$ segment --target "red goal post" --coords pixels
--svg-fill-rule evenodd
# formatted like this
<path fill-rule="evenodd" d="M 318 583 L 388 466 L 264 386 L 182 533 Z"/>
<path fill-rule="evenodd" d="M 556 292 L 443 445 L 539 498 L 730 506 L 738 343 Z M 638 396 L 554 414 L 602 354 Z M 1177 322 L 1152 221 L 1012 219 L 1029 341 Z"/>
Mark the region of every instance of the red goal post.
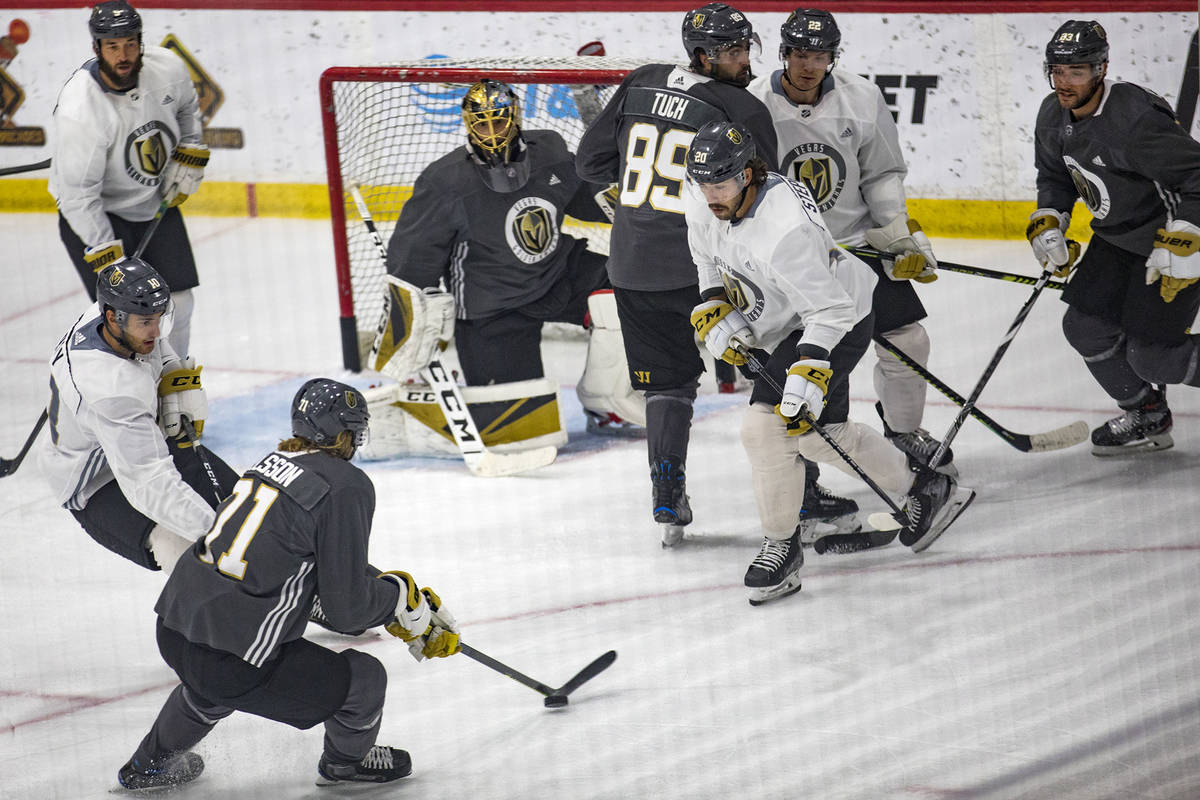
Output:
<path fill-rule="evenodd" d="M 580 118 L 572 88 L 597 93 L 603 103 L 629 71 L 648 61 L 602 57 L 515 57 L 498 59 L 434 59 L 377 66 L 327 68 L 320 77 L 320 94 L 339 305 L 340 328 L 344 366 L 353 371 L 361 370 L 361 352 L 374 335 L 382 307 L 385 272 L 377 250 L 356 209 L 350 189 L 359 187 L 385 243 L 418 175 L 431 162 L 467 142 L 459 107 L 467 86 L 485 77 L 509 83 L 521 100 L 524 129 L 556 129 L 573 152 L 586 126 Z M 607 226 L 566 221 L 568 231 L 588 238 L 590 248 L 607 252 Z"/>

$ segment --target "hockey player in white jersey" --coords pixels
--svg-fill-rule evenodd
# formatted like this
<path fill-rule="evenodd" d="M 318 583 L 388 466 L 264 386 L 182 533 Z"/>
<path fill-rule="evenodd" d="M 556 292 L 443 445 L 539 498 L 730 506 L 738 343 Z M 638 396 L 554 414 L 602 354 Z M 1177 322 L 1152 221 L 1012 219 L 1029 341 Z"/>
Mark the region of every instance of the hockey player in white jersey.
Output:
<path fill-rule="evenodd" d="M 894 120 L 876 84 L 835 66 L 842 38 L 833 15 L 824 10 L 798 8 L 782 24 L 780 54 L 784 68 L 754 80 L 748 89 L 768 107 L 777 133 L 780 173 L 806 184 L 838 245 L 870 247 L 896 255 L 885 259 L 864 258 L 879 278 L 874 294 L 875 335 L 882 336 L 923 365 L 930 352 L 929 336 L 920 322 L 927 314 L 911 283 L 936 281 L 936 263 L 929 241 L 915 220 L 908 217 L 903 181 L 907 173 Z M 926 397 L 925 380 L 877 344 L 874 384 L 886 437 L 904 452 L 927 463 L 940 444 L 921 427 Z M 949 448 L 938 469 L 957 475 Z"/>
<path fill-rule="evenodd" d="M 76 70 L 61 90 L 53 114 L 55 126 L 49 189 L 58 206 L 60 236 L 92 300 L 98 271 L 126 254 L 133 254 L 161 210 L 161 217 L 141 257 L 156 265 L 171 290 L 175 314 L 171 343 L 176 353 L 188 353 L 193 289 L 199 284 L 194 258 L 178 205 L 199 188 L 209 153 L 203 142 L 198 97 L 185 63 L 168 49 L 143 45 L 141 15 L 125 0 L 107 0 L 93 7 L 89 23 L 95 57 Z"/>
<path fill-rule="evenodd" d="M 804 457 L 855 474 L 842 457 L 812 429 L 801 412 L 810 411 L 820 425 L 878 485 L 904 499 L 910 525 L 901 531 L 901 541 L 918 552 L 929 546 L 963 510 L 975 492 L 958 488 L 954 479 L 895 449 L 874 429 L 849 419 L 849 375 L 870 344 L 874 321 L 872 298 L 876 277 L 865 263 L 837 247 L 805 185 L 770 172 L 756 154 L 750 132 L 737 123 L 717 122 L 703 126 L 692 141 L 685 163 L 691 181 L 686 210 L 689 246 L 697 269 L 702 302 L 692 311 L 693 326 L 713 356 L 737 364 L 748 363 L 744 351 L 750 349 L 765 374 L 755 374 L 749 409 L 743 418 L 741 438 L 749 460 L 764 540 L 744 579 L 753 605 L 798 591 L 803 543 L 813 522 L 803 513 Z"/>
<path fill-rule="evenodd" d="M 40 466 L 57 500 L 99 544 L 150 570 L 171 570 L 180 554 L 209 530 L 219 498 L 213 480 L 221 485 L 221 499 L 231 492 L 238 476 L 210 450 L 205 454 L 214 474 L 210 477 L 183 429 L 185 420 L 200 434 L 207 414 L 207 400 L 200 381 L 201 368 L 174 353 L 164 336 L 172 320 L 171 294 L 160 274 L 146 262 L 131 257 L 105 267 L 97 277 L 97 300 L 58 342 L 50 366 L 50 393 L 47 408 L 50 433 L 39 454 Z"/>

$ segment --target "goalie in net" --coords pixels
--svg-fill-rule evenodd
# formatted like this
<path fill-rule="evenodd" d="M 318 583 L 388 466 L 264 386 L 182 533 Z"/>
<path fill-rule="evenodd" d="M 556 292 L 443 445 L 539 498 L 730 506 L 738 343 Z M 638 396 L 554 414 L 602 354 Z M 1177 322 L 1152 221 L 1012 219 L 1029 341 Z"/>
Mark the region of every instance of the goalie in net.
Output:
<path fill-rule="evenodd" d="M 587 250 L 587 243 L 561 231 L 565 215 L 587 222 L 611 222 L 612 203 L 608 187 L 586 183 L 576 176 L 574 157 L 561 136 L 552 130 L 522 130 L 519 98 L 506 83 L 485 78 L 469 87 L 461 106 L 468 142 L 424 168 L 391 234 L 386 259 L 388 275 L 386 311 L 365 366 L 400 380 L 399 398 L 384 392 L 369 398 L 389 435 L 375 437 L 369 456 L 379 457 L 422 449 L 412 433 L 421 433 L 420 393 L 403 384 L 453 338 L 468 390 L 467 403 L 498 403 L 512 409 L 512 401 L 533 400 L 532 408 L 545 408 L 556 396 L 556 386 L 545 377 L 540 348 L 543 324 L 560 321 L 589 329 L 588 356 L 576 390 L 591 432 L 637 436 L 644 421 L 644 397 L 631 387 L 604 255 Z M 557 412 L 522 418 L 506 440 L 511 446 L 566 443 Z"/>

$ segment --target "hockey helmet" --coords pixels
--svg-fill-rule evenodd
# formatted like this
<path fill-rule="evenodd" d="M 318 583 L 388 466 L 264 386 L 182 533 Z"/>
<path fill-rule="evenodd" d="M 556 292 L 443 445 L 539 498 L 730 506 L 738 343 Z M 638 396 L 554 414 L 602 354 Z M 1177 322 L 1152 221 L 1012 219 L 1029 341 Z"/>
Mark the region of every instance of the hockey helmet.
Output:
<path fill-rule="evenodd" d="M 507 162 L 510 152 L 510 147 L 518 135 L 521 122 L 520 103 L 516 95 L 508 84 L 496 80 L 484 78 L 470 86 L 462 102 L 462 116 L 467 129 L 469 141 L 486 161 L 493 166 Z"/>
<path fill-rule="evenodd" d="M 835 61 L 842 41 L 840 30 L 832 14 L 826 10 L 798 8 L 791 13 L 781 27 L 780 59 L 786 59 L 788 50 L 817 51 L 830 52 Z"/>
<path fill-rule="evenodd" d="M 346 384 L 328 378 L 315 378 L 306 382 L 297 392 L 291 405 L 292 431 L 294 435 L 319 445 L 332 445 L 342 431 L 352 432 L 355 450 L 368 442 L 370 413 L 366 399 L 360 391 Z"/>
<path fill-rule="evenodd" d="M 697 49 L 702 49 L 710 59 L 715 58 L 720 50 L 743 43 L 749 48 L 752 44 L 761 48 L 761 41 L 747 18 L 738 10 L 724 3 L 710 3 L 702 7 L 686 13 L 682 25 L 682 41 L 686 52 L 692 58 Z"/>
<path fill-rule="evenodd" d="M 698 184 L 714 184 L 741 176 L 756 154 L 756 149 L 750 132 L 740 124 L 728 121 L 707 123 L 698 131 L 693 139 L 686 158 L 686 169 L 689 176 Z"/>
<path fill-rule="evenodd" d="M 1108 61 L 1109 48 L 1105 29 L 1095 20 L 1068 20 L 1059 27 L 1046 47 L 1045 65 L 1090 64 L 1097 65 Z"/>
<path fill-rule="evenodd" d="M 89 22 L 89 29 L 93 40 L 121 38 L 137 36 L 141 38 L 142 26 L 140 15 L 126 0 L 106 0 L 93 7 Z"/>
<path fill-rule="evenodd" d="M 166 282 L 157 270 L 140 258 L 130 257 L 106 266 L 98 273 L 96 291 L 97 301 L 102 311 L 106 308 L 112 308 L 117 314 L 118 323 L 122 325 L 129 314 L 150 316 L 161 312 L 165 314 L 170 310 L 170 290 Z"/>

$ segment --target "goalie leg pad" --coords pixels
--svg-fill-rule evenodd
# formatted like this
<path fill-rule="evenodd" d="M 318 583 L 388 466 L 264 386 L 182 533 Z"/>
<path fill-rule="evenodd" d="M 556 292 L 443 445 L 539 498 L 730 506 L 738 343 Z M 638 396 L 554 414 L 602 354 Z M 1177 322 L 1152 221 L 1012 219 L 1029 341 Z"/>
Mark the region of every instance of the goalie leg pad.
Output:
<path fill-rule="evenodd" d="M 873 374 L 873 381 L 876 394 L 882 404 L 889 426 L 895 431 L 906 433 L 916 431 L 922 422 L 927 390 L 925 380 L 878 344 L 874 344 L 877 359 Z M 930 341 L 926 330 L 918 323 L 912 323 L 882 334 L 885 338 L 922 365 L 927 363 L 930 350 Z"/>
<path fill-rule="evenodd" d="M 423 289 L 393 276 L 388 276 L 383 313 L 372 346 L 365 363 L 366 368 L 381 372 L 402 382 L 424 367 L 432 360 L 437 350 L 452 339 L 454 331 L 455 317 L 453 296 L 439 290 Z"/>
<path fill-rule="evenodd" d="M 592 293 L 587 300 L 592 324 L 584 370 L 575 390 L 583 408 L 604 417 L 611 413 L 623 419 L 644 427 L 646 423 L 645 397 L 643 392 L 634 390 L 629 379 L 629 372 L 615 299 L 611 289 Z"/>
<path fill-rule="evenodd" d="M 805 477 L 803 462 L 797 458 L 796 438 L 787 435 L 785 422 L 768 405 L 755 403 L 748 408 L 742 420 L 741 435 L 743 445 L 751 466 L 751 477 L 761 524 L 765 532 L 775 538 L 787 538 L 795 529 L 803 508 Z"/>
<path fill-rule="evenodd" d="M 881 433 L 868 426 L 852 421 L 824 425 L 825 430 L 851 458 L 880 486 L 898 496 L 907 493 L 913 479 L 913 474 L 908 467 L 906 456 L 888 442 Z M 840 455 L 813 430 L 797 438 L 800 454 L 809 459 L 833 466 L 857 479 L 857 475 Z"/>

